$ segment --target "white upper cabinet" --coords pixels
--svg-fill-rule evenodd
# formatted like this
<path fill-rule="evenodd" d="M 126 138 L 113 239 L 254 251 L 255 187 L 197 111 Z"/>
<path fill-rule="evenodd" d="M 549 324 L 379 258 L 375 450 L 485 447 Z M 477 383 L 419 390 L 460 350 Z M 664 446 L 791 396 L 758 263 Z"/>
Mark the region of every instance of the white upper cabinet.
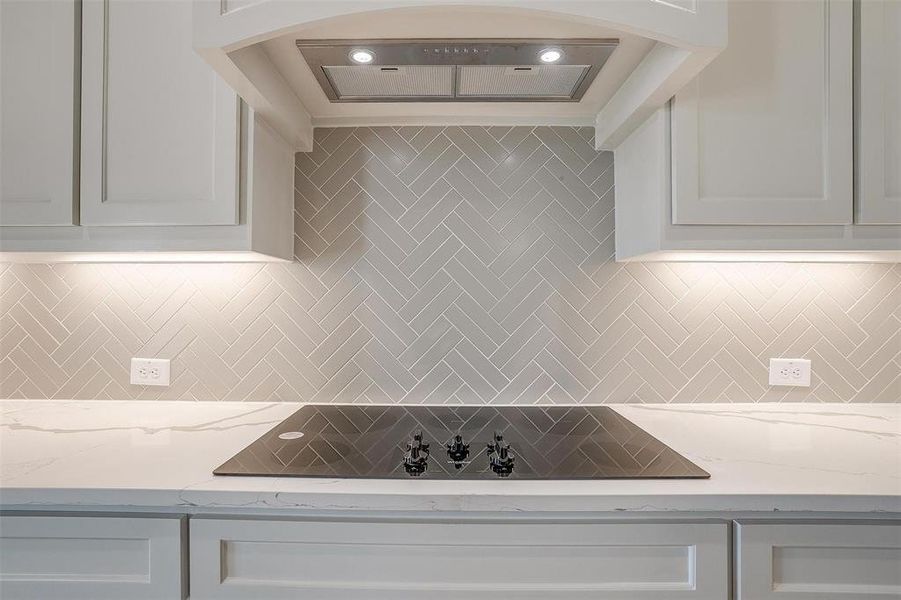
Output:
<path fill-rule="evenodd" d="M 674 98 L 672 130 L 673 224 L 847 224 L 852 222 L 853 174 L 852 104 L 853 8 L 851 0 L 736 0 L 729 3 L 729 43 L 727 49 Z M 893 77 L 897 91 L 898 72 Z"/>
<path fill-rule="evenodd" d="M 82 59 L 81 222 L 85 225 L 230 225 L 238 222 L 238 178 L 239 116 L 237 95 L 192 51 L 192 4 L 184 0 L 85 0 L 83 4 Z"/>
<path fill-rule="evenodd" d="M 859 38 L 857 69 L 858 100 L 857 107 L 857 207 L 856 221 L 862 224 L 901 224 L 901 2 L 894 0 L 863 0 L 859 6 L 858 24 Z"/>
<path fill-rule="evenodd" d="M 76 34 L 78 26 L 78 4 L 73 0 L 1 0 L 0 5 L 0 225 L 72 225 L 75 217 L 75 181 L 76 57 Z"/>
<path fill-rule="evenodd" d="M 98 253 L 129 253 L 120 260 L 156 260 L 166 253 L 165 260 L 290 260 L 293 252 L 293 149 L 241 103 L 238 96 L 194 51 L 192 39 L 193 4 L 188 0 L 0 0 L 0 261 L 43 262 L 97 260 Z"/>

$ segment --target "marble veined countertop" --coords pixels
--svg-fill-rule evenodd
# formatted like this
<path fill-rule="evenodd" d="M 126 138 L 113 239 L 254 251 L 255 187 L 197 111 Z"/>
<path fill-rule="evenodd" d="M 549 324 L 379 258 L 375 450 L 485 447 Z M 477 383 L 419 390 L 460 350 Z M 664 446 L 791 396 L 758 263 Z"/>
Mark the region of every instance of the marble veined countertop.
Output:
<path fill-rule="evenodd" d="M 0 401 L 0 509 L 131 509 L 187 512 L 255 510 L 295 512 L 313 510 L 650 512 L 751 511 L 901 512 L 901 405 L 776 404 L 612 405 L 616 410 L 712 474 L 710 480 L 502 481 L 365 480 L 244 477 L 214 477 L 210 471 L 302 406 L 292 403 L 59 401 Z"/>

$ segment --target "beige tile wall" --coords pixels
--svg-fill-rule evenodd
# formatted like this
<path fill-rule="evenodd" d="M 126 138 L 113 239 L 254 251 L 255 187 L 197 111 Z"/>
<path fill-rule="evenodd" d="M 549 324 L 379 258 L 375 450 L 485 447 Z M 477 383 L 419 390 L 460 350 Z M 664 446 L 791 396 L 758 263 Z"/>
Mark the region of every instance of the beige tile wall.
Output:
<path fill-rule="evenodd" d="M 315 152 L 297 155 L 296 262 L 290 265 L 0 265 L 0 397 L 360 401 L 364 402 L 594 402 L 901 401 L 901 265 L 807 264 L 614 264 L 612 155 L 593 151 L 590 129 L 554 128 L 450 127 L 318 130 Z M 778 356 L 811 358 L 814 371 L 812 388 L 767 388 L 766 359 Z M 172 358 L 173 385 L 167 389 L 128 385 L 128 359 L 133 356 Z"/>

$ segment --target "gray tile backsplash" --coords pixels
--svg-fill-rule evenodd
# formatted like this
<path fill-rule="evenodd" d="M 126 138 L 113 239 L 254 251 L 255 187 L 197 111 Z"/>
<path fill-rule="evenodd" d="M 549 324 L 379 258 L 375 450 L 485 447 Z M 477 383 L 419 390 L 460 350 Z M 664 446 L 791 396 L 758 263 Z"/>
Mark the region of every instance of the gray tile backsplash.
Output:
<path fill-rule="evenodd" d="M 592 150 L 592 129 L 551 127 L 388 127 L 319 129 L 313 153 L 296 155 L 296 262 L 289 265 L 0 265 L 0 397 L 34 398 L 292 400 L 375 402 L 596 402 L 901 401 L 901 265 L 835 264 L 617 264 L 613 262 L 613 155 Z M 810 357 L 814 371 L 812 388 L 767 388 L 768 357 Z M 144 388 L 128 384 L 128 361 L 131 356 L 172 358 L 172 387 Z"/>

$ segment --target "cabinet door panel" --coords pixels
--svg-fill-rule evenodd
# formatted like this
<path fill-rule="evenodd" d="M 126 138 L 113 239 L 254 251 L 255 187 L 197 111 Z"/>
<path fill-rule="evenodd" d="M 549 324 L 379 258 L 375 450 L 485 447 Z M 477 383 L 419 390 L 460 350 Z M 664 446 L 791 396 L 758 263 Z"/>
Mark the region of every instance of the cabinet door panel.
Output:
<path fill-rule="evenodd" d="M 81 220 L 87 225 L 171 225 L 236 224 L 238 216 L 238 102 L 235 94 L 194 52 L 192 46 L 191 3 L 180 0 L 86 0 L 83 7 L 82 152 Z"/>
<path fill-rule="evenodd" d="M 79 3 L 74 0 L 3 0 L 0 4 L 0 225 L 72 225 L 75 214 L 74 180 L 76 98 L 75 94 L 77 23 Z"/>
<path fill-rule="evenodd" d="M 673 224 L 846 224 L 852 221 L 852 33 L 852 5 L 850 0 L 741 0 L 730 3 L 729 47 L 692 82 L 675 96 L 673 108 Z"/>
<path fill-rule="evenodd" d="M 858 135 L 857 158 L 857 209 L 856 222 L 864 224 L 901 224 L 901 3 L 896 0 L 863 0 L 859 6 L 859 52 L 857 68 L 858 99 L 857 112 Z"/>
<path fill-rule="evenodd" d="M 194 518 L 190 526 L 191 597 L 197 600 L 314 598 L 318 600 L 411 600 L 427 597 L 433 600 L 494 600 L 564 600 L 721 600 L 728 595 L 728 526 L 724 523 L 585 523 L 339 522 L 240 520 Z"/>
<path fill-rule="evenodd" d="M 901 524 L 892 521 L 884 524 L 838 523 L 807 523 L 803 524 L 739 522 L 736 526 L 735 546 L 737 600 L 887 600 L 901 598 Z"/>
<path fill-rule="evenodd" d="M 0 516 L 0 597 L 12 599 L 67 600 L 181 600 L 184 596 L 182 549 L 184 530 L 183 520 L 177 517 L 165 518 L 109 516 L 42 516 Z"/>

